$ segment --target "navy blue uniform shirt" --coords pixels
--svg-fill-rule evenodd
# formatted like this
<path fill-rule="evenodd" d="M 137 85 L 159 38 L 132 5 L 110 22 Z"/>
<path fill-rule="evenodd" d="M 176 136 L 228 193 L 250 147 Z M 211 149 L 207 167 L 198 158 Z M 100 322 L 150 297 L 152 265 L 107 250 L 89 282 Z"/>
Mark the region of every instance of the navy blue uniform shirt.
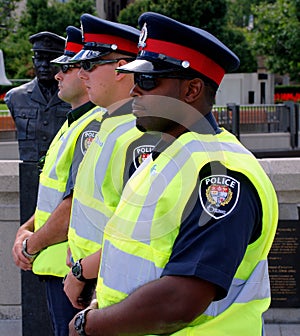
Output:
<path fill-rule="evenodd" d="M 185 208 L 179 233 L 175 241 L 169 261 L 162 272 L 162 276 L 172 275 L 181 276 L 191 276 L 200 278 L 216 285 L 217 293 L 215 300 L 220 300 L 226 296 L 237 269 L 242 260 L 248 245 L 259 237 L 262 225 L 262 212 L 260 199 L 255 188 L 246 176 L 241 173 L 226 169 L 220 162 L 213 162 L 204 166 L 199 173 L 198 181 L 190 198 Z M 217 211 L 214 219 L 203 207 L 211 202 L 224 202 L 225 206 L 219 207 L 224 210 Z M 221 132 L 211 114 L 206 117 L 217 134 Z M 153 160 L 160 154 L 154 150 Z M 224 181 L 231 187 L 227 188 Z M 238 184 L 240 188 L 234 188 Z M 213 183 L 205 181 L 213 181 Z"/>

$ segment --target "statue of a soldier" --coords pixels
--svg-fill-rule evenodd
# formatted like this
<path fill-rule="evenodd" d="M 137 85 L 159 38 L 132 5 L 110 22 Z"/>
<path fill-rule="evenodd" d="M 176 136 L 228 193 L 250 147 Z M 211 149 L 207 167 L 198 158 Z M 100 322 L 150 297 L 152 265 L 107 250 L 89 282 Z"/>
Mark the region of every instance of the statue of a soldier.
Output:
<path fill-rule="evenodd" d="M 15 122 L 19 149 L 19 155 L 21 162 L 19 166 L 20 204 L 20 222 L 23 223 L 33 214 L 36 204 L 40 169 L 49 146 L 52 140 L 65 121 L 67 112 L 71 109 L 70 105 L 63 101 L 58 96 L 58 83 L 54 77 L 59 70 L 51 61 L 64 53 L 65 43 L 65 38 L 51 32 L 43 31 L 28 37 L 32 45 L 33 57 L 33 63 L 36 77 L 31 81 L 8 91 L 5 97 L 5 101 Z M 22 272 L 22 308 L 23 336 L 33 336 L 40 335 L 40 328 L 43 328 L 44 332 L 49 335 L 52 333 L 50 323 L 46 323 L 44 316 L 47 316 L 46 300 L 42 283 L 30 272 Z M 31 309 L 26 305 L 27 297 L 32 292 L 36 293 L 36 310 L 33 318 Z"/>
<path fill-rule="evenodd" d="M 20 158 L 23 162 L 38 162 L 45 154 L 54 136 L 60 128 L 66 119 L 66 113 L 71 109 L 69 105 L 58 98 L 57 93 L 58 89 L 57 82 L 54 77 L 59 69 L 49 62 L 64 53 L 65 39 L 62 37 L 53 33 L 45 31 L 46 32 L 40 32 L 29 37 L 29 41 L 32 43 L 33 59 L 33 63 L 36 76 L 32 81 L 8 91 L 5 97 L 5 101 L 16 124 Z"/>

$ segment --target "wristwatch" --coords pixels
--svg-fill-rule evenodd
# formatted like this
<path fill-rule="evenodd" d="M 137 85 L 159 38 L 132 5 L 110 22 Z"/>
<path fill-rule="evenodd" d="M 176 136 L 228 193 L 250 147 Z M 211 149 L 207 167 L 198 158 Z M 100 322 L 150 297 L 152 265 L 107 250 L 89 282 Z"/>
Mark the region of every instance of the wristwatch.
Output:
<path fill-rule="evenodd" d="M 39 253 L 32 254 L 28 253 L 27 250 L 27 244 L 28 238 L 25 238 L 22 243 L 22 252 L 25 257 L 29 259 L 35 259 L 35 258 L 38 254 Z"/>
<path fill-rule="evenodd" d="M 87 281 L 87 279 L 83 277 L 82 273 L 82 269 L 81 260 L 83 259 L 80 259 L 76 261 L 72 267 L 72 273 L 76 278 L 77 279 L 80 281 L 85 282 Z"/>
<path fill-rule="evenodd" d="M 78 313 L 74 321 L 74 327 L 77 332 L 79 336 L 87 336 L 84 329 L 85 328 L 86 320 L 86 316 L 89 311 L 93 309 L 92 308 L 88 308 Z"/>

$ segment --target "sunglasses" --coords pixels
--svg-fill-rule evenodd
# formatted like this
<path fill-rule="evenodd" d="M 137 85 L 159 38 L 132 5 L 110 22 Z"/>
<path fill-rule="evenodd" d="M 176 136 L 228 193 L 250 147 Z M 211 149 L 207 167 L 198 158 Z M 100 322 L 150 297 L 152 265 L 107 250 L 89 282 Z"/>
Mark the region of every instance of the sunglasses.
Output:
<path fill-rule="evenodd" d="M 60 66 L 60 70 L 64 73 L 66 73 L 69 69 L 74 68 L 80 68 L 80 65 L 78 64 L 61 64 Z"/>
<path fill-rule="evenodd" d="M 97 65 L 103 65 L 113 63 L 115 63 L 119 61 L 119 59 L 111 59 L 109 60 L 103 60 L 93 61 L 85 60 L 80 62 L 80 67 L 84 69 L 82 70 L 88 71 L 92 71 L 93 68 Z"/>
<path fill-rule="evenodd" d="M 186 76 L 175 74 L 167 74 L 169 73 L 161 74 L 152 74 L 134 73 L 134 84 L 138 85 L 141 89 L 146 91 L 150 91 L 154 89 L 159 86 L 159 82 L 158 79 L 161 78 L 165 78 L 186 79 L 192 79 L 193 77 Z"/>
<path fill-rule="evenodd" d="M 98 65 L 103 65 L 112 63 L 116 63 L 121 60 L 124 60 L 128 62 L 134 60 L 134 58 L 120 58 L 116 59 L 108 59 L 106 60 L 102 59 L 95 61 L 84 60 L 80 62 L 80 67 L 84 69 L 82 70 L 88 71 L 92 71 L 95 66 Z"/>

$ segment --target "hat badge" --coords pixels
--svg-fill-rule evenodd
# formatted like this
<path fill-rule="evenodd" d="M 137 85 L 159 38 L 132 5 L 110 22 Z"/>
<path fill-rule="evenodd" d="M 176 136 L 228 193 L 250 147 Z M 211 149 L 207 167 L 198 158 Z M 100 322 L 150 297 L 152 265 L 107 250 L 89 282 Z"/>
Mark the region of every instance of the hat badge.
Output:
<path fill-rule="evenodd" d="M 183 68 L 188 68 L 190 66 L 190 62 L 186 60 L 184 62 L 183 60 L 181 64 Z"/>
<path fill-rule="evenodd" d="M 142 48 L 146 47 L 146 42 L 145 42 L 148 36 L 147 25 L 145 22 L 144 24 L 141 31 L 139 39 L 138 46 L 140 48 Z"/>

